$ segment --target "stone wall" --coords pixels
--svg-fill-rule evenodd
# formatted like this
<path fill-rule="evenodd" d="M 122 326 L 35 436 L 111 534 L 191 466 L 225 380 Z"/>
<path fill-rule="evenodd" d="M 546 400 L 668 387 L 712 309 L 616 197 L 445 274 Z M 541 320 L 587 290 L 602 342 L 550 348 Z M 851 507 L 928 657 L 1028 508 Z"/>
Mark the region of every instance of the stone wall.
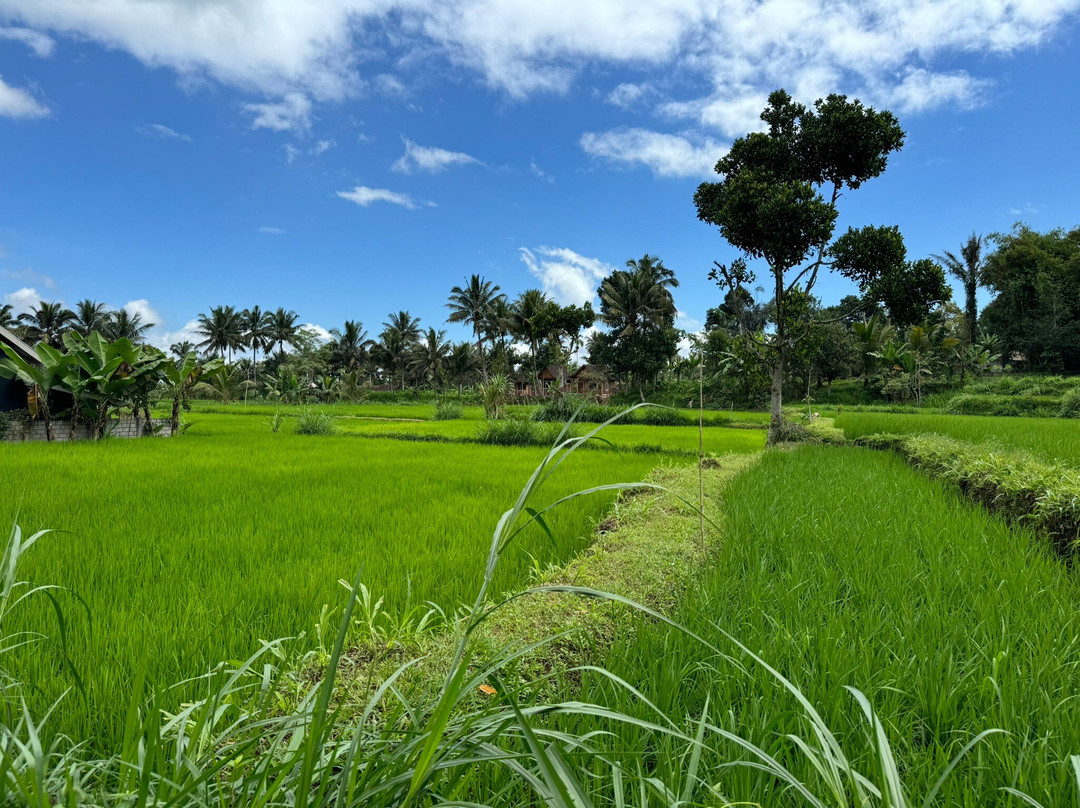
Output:
<path fill-rule="evenodd" d="M 4 442 L 46 441 L 45 425 L 41 420 L 28 422 L 14 421 L 4 437 Z M 147 436 L 147 421 L 141 418 L 123 418 L 109 420 L 106 430 L 108 436 L 116 438 L 135 438 Z M 52 422 L 52 428 L 54 441 L 68 441 L 72 436 L 72 428 L 71 421 L 67 419 L 57 419 Z M 170 419 L 152 419 L 150 423 L 151 433 L 156 436 L 167 437 L 171 435 Z M 75 427 L 73 437 L 77 440 L 89 439 L 92 434 L 91 426 L 81 421 Z"/>

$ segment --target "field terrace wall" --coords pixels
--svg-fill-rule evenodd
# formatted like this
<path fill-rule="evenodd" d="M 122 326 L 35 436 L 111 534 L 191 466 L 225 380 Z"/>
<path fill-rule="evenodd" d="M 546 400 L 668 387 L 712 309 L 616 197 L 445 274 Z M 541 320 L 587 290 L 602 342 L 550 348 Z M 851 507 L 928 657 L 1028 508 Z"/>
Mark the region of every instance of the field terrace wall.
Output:
<path fill-rule="evenodd" d="M 169 437 L 172 433 L 170 419 L 152 419 L 148 422 L 141 418 L 122 418 L 110 420 L 104 434 L 112 438 Z M 24 442 L 47 441 L 45 423 L 39 420 L 12 423 L 7 433 L 3 438 L 3 442 Z M 71 419 L 57 419 L 52 422 L 53 441 L 87 440 L 92 438 L 92 427 L 83 421 L 75 424 L 73 431 Z"/>

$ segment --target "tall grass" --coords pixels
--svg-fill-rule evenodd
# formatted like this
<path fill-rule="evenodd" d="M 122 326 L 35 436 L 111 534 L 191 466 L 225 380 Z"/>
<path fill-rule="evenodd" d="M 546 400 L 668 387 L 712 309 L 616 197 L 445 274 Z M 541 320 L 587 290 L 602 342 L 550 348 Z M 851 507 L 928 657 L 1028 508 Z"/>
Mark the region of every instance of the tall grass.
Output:
<path fill-rule="evenodd" d="M 365 577 L 392 610 L 403 603 L 410 588 L 414 598 L 453 607 L 474 594 L 475 569 L 483 564 L 485 546 L 474 526 L 492 522 L 544 454 L 544 450 L 366 440 L 343 436 L 315 439 L 268 431 L 264 416 L 233 417 L 199 412 L 186 436 L 173 440 L 8 446 L 0 476 L 0 523 L 18 520 L 29 528 L 52 527 L 67 532 L 50 552 L 29 557 L 24 570 L 29 580 L 66 586 L 88 603 L 94 622 L 75 612 L 67 628 L 70 656 L 86 682 L 86 699 L 68 699 L 50 723 L 58 730 L 101 747 L 118 741 L 124 729 L 124 706 L 143 665 L 148 686 L 158 686 L 204 674 L 214 662 L 247 658 L 259 640 L 308 634 L 300 648 L 308 648 L 324 602 L 340 609 L 345 594 L 334 583 L 364 565 Z M 500 592 L 521 581 L 535 558 L 544 563 L 561 560 L 584 547 L 612 494 L 573 502 L 549 520 L 554 541 L 534 526 L 507 552 L 494 583 Z M 544 489 L 554 498 L 592 484 L 640 480 L 657 459 L 631 454 L 612 464 L 610 453 L 584 452 Z M 60 658 L 41 646 L 14 653 L 11 669 L 36 688 L 27 696 L 36 715 L 74 683 Z M 203 685 L 191 682 L 175 691 L 175 703 L 195 696 Z M 44 603 L 20 617 L 22 629 L 36 627 Z"/>

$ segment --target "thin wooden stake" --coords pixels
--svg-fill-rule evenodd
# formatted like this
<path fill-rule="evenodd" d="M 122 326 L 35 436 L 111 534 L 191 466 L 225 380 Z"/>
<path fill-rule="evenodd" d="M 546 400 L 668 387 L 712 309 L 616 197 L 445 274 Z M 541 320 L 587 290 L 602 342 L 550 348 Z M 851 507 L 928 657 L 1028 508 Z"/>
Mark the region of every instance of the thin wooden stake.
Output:
<path fill-rule="evenodd" d="M 699 363 L 699 448 L 698 467 L 699 489 L 699 526 L 703 553 L 705 549 L 705 533 L 703 509 L 704 505 L 703 488 L 703 462 L 704 458 L 703 443 L 703 350 Z"/>

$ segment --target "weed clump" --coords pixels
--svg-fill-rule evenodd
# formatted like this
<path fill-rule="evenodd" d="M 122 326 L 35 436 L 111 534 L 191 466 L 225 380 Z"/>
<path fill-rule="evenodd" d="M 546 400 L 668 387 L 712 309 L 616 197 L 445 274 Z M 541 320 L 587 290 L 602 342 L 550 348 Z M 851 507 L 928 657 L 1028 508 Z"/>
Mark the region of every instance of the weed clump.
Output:
<path fill-rule="evenodd" d="M 442 400 L 436 403 L 434 413 L 433 419 L 437 421 L 454 420 L 463 418 L 463 407 L 459 402 Z"/>
<path fill-rule="evenodd" d="M 336 429 L 333 419 L 328 413 L 318 411 L 312 408 L 308 408 L 301 411 L 297 422 L 296 433 L 302 435 L 327 436 L 335 433 Z"/>
<path fill-rule="evenodd" d="M 581 431 L 569 426 L 563 434 L 564 424 L 557 423 L 539 422 L 524 418 L 513 417 L 499 420 L 488 420 L 480 424 L 477 433 L 477 441 L 483 444 L 510 446 L 552 446 L 563 435 L 563 439 L 577 437 Z"/>

